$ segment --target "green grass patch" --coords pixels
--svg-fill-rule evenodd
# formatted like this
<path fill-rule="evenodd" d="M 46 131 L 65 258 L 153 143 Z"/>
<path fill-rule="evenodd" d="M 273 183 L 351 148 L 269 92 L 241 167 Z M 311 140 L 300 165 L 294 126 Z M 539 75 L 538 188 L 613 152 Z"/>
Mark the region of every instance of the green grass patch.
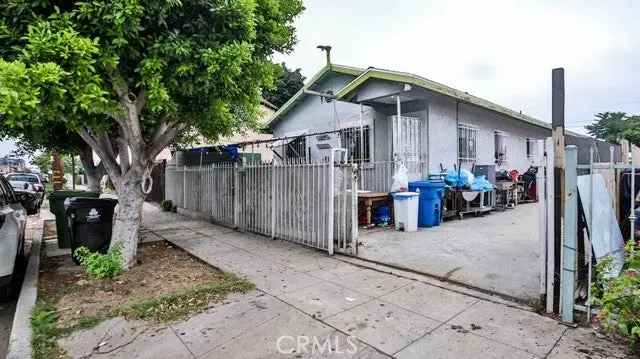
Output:
<path fill-rule="evenodd" d="M 32 353 L 34 359 L 46 359 L 63 357 L 64 353 L 57 345 L 57 340 L 79 330 L 94 328 L 103 321 L 115 317 L 120 316 L 157 322 L 168 322 L 182 319 L 191 314 L 200 312 L 207 308 L 210 302 L 223 299 L 226 295 L 237 292 L 244 293 L 255 288 L 253 284 L 232 274 L 225 273 L 223 281 L 219 283 L 199 285 L 188 290 L 134 303 L 94 316 L 88 316 L 81 318 L 71 326 L 64 327 L 59 325 L 55 302 L 62 296 L 46 301 L 40 299 L 32 312 L 31 323 L 33 333 L 32 342 Z"/>
<path fill-rule="evenodd" d="M 164 322 L 178 320 L 183 318 L 192 313 L 201 311 L 207 308 L 209 302 L 221 299 L 229 293 L 236 292 L 246 292 L 254 288 L 254 284 L 230 274 L 225 274 L 225 278 L 223 282 L 210 285 L 200 285 L 186 291 L 163 296 L 156 298 L 129 305 L 119 310 L 119 314 L 129 318 L 149 320 L 157 322 Z"/>

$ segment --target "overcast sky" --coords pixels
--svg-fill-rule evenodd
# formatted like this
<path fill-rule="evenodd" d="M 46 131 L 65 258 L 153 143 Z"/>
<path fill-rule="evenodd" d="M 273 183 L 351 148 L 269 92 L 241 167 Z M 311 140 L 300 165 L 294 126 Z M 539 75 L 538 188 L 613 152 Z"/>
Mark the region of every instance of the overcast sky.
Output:
<path fill-rule="evenodd" d="M 372 66 L 414 73 L 470 93 L 546 121 L 550 121 L 551 106 L 550 93 L 551 68 L 564 66 L 566 77 L 566 119 L 568 129 L 578 131 L 593 118 L 594 113 L 608 111 L 640 112 L 640 1 L 443 1 L 409 0 L 382 1 L 376 0 L 306 0 L 307 9 L 297 21 L 298 41 L 293 54 L 276 56 L 275 60 L 284 61 L 292 68 L 302 68 L 303 74 L 309 78 L 324 65 L 324 56 L 315 46 L 319 44 L 333 45 L 332 58 L 334 63 L 363 67 Z M 6 155 L 14 146 L 4 141 L 0 146 L 0 155 Z"/>
<path fill-rule="evenodd" d="M 592 119 L 594 113 L 608 111 L 640 112 L 640 1 L 431 1 L 423 0 L 367 1 L 309 0 L 305 2 L 306 10 L 297 22 L 298 42 L 292 54 L 276 56 L 276 60 L 286 62 L 289 67 L 300 68 L 308 79 L 325 64 L 324 56 L 315 46 L 319 44 L 332 45 L 332 63 L 362 67 L 372 66 L 414 73 L 489 100 L 548 122 L 551 118 L 551 69 L 557 67 L 565 67 L 567 128 L 581 132 L 581 128 Z"/>

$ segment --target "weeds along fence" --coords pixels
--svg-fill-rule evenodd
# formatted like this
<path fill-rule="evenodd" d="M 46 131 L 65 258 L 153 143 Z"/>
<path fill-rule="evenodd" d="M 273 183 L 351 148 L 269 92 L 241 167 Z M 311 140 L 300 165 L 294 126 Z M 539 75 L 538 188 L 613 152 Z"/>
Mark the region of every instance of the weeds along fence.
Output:
<path fill-rule="evenodd" d="M 208 216 L 213 222 L 241 230 L 290 241 L 327 251 L 331 254 L 335 251 L 354 254 L 357 250 L 357 166 L 350 164 L 327 162 L 308 163 L 290 162 L 285 164 L 263 163 L 238 164 L 230 163 L 201 166 L 167 166 L 165 198 L 181 208 Z"/>

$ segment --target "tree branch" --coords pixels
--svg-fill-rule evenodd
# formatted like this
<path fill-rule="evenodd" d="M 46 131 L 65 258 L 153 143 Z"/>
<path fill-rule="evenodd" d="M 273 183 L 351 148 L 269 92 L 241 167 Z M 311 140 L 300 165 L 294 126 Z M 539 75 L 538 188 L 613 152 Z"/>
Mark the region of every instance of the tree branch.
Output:
<path fill-rule="evenodd" d="M 111 155 L 107 149 L 95 139 L 93 135 L 86 129 L 82 129 L 77 131 L 81 138 L 97 153 L 106 169 L 112 181 L 116 184 L 120 181 L 120 178 L 122 174 L 114 156 Z"/>
<path fill-rule="evenodd" d="M 163 132 L 160 127 L 154 136 L 154 139 L 149 148 L 146 154 L 148 159 L 153 162 L 158 154 L 172 142 L 180 131 L 187 127 L 185 124 L 173 124 L 169 125 L 161 125 Z"/>
<path fill-rule="evenodd" d="M 146 105 L 146 92 L 143 87 L 139 92 L 136 99 L 136 109 L 139 115 L 140 114 Z"/>
<path fill-rule="evenodd" d="M 123 135 L 118 138 L 119 146 L 118 144 L 119 150 L 118 154 L 120 169 L 124 175 L 128 170 L 130 168 L 131 162 L 129 151 L 129 147 L 127 141 Z M 121 128 L 121 132 L 123 132 L 122 130 Z"/>

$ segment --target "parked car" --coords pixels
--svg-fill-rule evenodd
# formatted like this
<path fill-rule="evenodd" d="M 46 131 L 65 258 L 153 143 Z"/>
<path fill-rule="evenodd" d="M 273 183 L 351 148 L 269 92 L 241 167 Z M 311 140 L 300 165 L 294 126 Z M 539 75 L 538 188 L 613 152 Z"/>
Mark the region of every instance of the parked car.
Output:
<path fill-rule="evenodd" d="M 45 187 L 39 175 L 31 173 L 11 173 L 5 176 L 15 191 L 19 193 L 24 193 L 27 200 L 24 204 L 28 214 L 36 214 L 39 210 L 44 199 Z"/>
<path fill-rule="evenodd" d="M 6 299 L 14 294 L 17 287 L 18 281 L 24 262 L 24 246 L 26 222 L 27 216 L 26 211 L 21 201 L 25 200 L 25 195 L 15 193 L 12 187 L 4 177 L 0 175 L 0 299 Z"/>

